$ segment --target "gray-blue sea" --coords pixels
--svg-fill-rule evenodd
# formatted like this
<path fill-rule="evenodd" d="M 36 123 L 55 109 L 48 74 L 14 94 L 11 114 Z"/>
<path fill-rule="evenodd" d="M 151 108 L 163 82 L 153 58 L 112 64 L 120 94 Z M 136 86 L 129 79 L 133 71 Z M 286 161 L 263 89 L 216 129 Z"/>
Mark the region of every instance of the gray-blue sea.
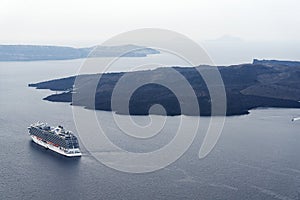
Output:
<path fill-rule="evenodd" d="M 43 101 L 42 98 L 54 92 L 46 90 L 38 90 L 28 87 L 27 84 L 76 74 L 83 60 L 70 60 L 64 61 L 6 62 L 0 62 L 0 199 L 26 199 L 30 200 L 51 199 L 115 199 L 138 200 L 171 199 L 215 199 L 274 199 L 285 200 L 300 199 L 300 121 L 291 122 L 291 118 L 300 116 L 300 110 L 294 109 L 262 109 L 252 110 L 249 115 L 228 117 L 220 138 L 212 152 L 203 159 L 197 158 L 203 135 L 199 133 L 188 151 L 178 160 L 165 168 L 151 173 L 135 174 L 120 172 L 108 167 L 98 162 L 81 143 L 83 157 L 75 159 L 66 158 L 34 144 L 28 134 L 27 127 L 32 123 L 38 121 L 44 121 L 52 125 L 60 124 L 77 134 L 73 118 L 72 107 L 67 103 L 56 103 Z M 144 142 L 138 143 L 121 137 L 120 131 L 109 117 L 109 113 L 101 111 L 96 111 L 98 118 L 108 124 L 107 132 L 114 142 L 121 146 L 138 151 L 145 151 L 158 148 L 167 141 L 174 132 L 179 117 L 169 117 L 159 141 L 146 147 Z M 133 117 L 141 124 L 147 123 L 148 117 Z M 130 67 L 131 59 L 143 59 L 141 58 L 127 58 L 126 62 Z M 126 71 L 124 64 L 119 70 Z M 203 117 L 202 122 L 206 122 L 207 118 Z"/>

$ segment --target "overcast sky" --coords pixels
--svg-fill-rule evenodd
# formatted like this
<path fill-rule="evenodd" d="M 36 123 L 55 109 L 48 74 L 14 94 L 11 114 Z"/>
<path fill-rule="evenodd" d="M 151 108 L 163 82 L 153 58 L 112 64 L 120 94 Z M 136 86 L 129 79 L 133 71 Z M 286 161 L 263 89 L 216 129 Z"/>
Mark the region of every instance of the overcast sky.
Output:
<path fill-rule="evenodd" d="M 153 0 L 149 1 L 137 0 L 81 0 L 0 0 L 0 25 L 1 29 L 0 34 L 0 44 L 47 44 L 77 46 L 87 46 L 99 43 L 117 34 L 127 31 L 139 28 L 165 28 L 179 32 L 197 41 L 215 39 L 225 35 L 229 35 L 242 38 L 243 40 L 300 41 L 300 0 L 180 0 Z"/>

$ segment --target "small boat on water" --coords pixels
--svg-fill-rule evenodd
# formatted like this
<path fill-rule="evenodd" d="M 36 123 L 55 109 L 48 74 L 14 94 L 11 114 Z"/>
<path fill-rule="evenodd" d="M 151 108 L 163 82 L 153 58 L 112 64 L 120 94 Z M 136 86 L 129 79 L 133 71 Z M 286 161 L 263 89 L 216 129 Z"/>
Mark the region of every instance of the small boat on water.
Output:
<path fill-rule="evenodd" d="M 291 120 L 294 121 L 300 120 L 300 117 L 296 117 Z"/>

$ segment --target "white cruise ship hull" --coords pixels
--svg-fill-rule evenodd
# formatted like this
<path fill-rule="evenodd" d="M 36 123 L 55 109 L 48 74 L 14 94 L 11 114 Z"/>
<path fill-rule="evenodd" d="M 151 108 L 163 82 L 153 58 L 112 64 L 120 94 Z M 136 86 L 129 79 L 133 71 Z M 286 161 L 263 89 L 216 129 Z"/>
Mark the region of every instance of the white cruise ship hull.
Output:
<path fill-rule="evenodd" d="M 78 157 L 82 156 L 82 154 L 78 148 L 76 149 L 67 149 L 65 150 L 60 147 L 52 146 L 54 145 L 45 142 L 37 138 L 36 136 L 32 135 L 31 136 L 32 140 L 37 144 L 44 147 L 44 148 L 49 149 L 59 154 L 63 155 L 67 157 Z"/>

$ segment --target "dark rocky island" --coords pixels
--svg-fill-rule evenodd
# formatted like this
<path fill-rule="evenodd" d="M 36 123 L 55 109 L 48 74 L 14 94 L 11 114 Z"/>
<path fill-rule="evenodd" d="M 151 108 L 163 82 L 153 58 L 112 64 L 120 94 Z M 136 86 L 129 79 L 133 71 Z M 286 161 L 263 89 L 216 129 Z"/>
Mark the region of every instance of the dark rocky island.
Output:
<path fill-rule="evenodd" d="M 227 116 L 234 115 L 248 114 L 249 110 L 261 107 L 296 108 L 300 108 L 300 62 L 282 61 L 254 60 L 253 64 L 246 64 L 227 66 L 219 66 L 218 68 L 224 82 L 227 99 Z M 170 76 L 170 68 L 161 68 L 154 70 L 120 73 L 110 73 L 102 75 L 97 87 L 95 98 L 95 105 L 90 105 L 88 99 L 83 92 L 79 101 L 72 102 L 72 93 L 80 91 L 89 91 L 91 88 L 92 81 L 98 78 L 100 74 L 88 75 L 80 75 L 78 78 L 82 79 L 85 84 L 79 86 L 82 90 L 73 91 L 73 86 L 76 76 L 66 78 L 42 82 L 28 85 L 39 89 L 49 89 L 55 91 L 63 91 L 58 94 L 54 94 L 44 98 L 46 100 L 56 102 L 69 102 L 74 105 L 83 106 L 87 108 L 100 110 L 111 111 L 111 99 L 113 90 L 120 78 L 128 73 L 133 78 L 125 84 L 131 84 L 135 81 L 146 77 L 150 77 L 154 80 L 167 80 L 175 82 L 177 80 Z M 149 114 L 149 108 L 155 104 L 161 104 L 165 109 L 168 115 L 178 115 L 182 114 L 189 115 L 194 115 L 193 112 L 182 113 L 179 104 L 178 100 L 171 90 L 163 86 L 156 84 L 146 84 L 136 90 L 130 98 L 129 113 L 121 107 L 114 111 L 121 114 L 144 115 Z M 199 66 L 197 67 L 172 67 L 178 72 L 183 75 L 192 87 L 197 97 L 200 110 L 200 115 L 205 116 L 211 115 L 211 101 L 208 89 L 203 79 L 196 68 L 204 68 L 208 69 L 212 66 Z M 121 106 L 125 100 L 121 98 L 117 101 Z M 184 89 L 181 94 L 184 95 Z M 183 103 L 189 104 L 189 101 Z M 182 86 L 178 85 L 179 89 Z"/>
<path fill-rule="evenodd" d="M 49 46 L 27 45 L 0 45 L 0 61 L 26 61 L 49 60 L 61 60 L 76 59 L 85 58 L 89 56 L 98 57 L 113 57 L 121 55 L 125 57 L 144 57 L 150 54 L 159 54 L 160 52 L 154 49 L 133 45 L 111 46 L 98 46 L 94 52 L 95 47 L 83 48 L 76 48 L 60 46 Z M 92 55 L 89 54 L 92 52 Z"/>

